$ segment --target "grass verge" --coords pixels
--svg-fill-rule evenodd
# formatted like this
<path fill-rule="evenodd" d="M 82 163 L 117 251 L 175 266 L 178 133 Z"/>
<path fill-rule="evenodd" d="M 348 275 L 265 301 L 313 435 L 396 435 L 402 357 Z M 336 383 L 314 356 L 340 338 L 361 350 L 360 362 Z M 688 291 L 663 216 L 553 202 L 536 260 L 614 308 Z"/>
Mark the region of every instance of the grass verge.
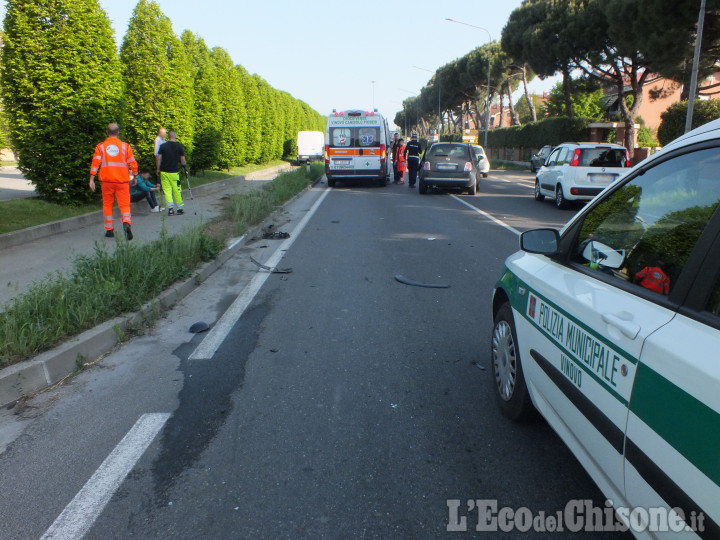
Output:
<path fill-rule="evenodd" d="M 102 206 L 100 201 L 77 207 L 64 206 L 48 202 L 39 197 L 35 197 L 27 199 L 18 199 L 7 201 L 0 201 L 0 235 L 34 226 L 74 217 L 101 210 Z M 247 174 L 259 170 L 287 163 L 281 160 L 277 160 L 270 163 L 260 165 L 254 164 L 233 168 L 229 171 L 205 171 L 196 175 L 190 175 L 190 183 L 193 188 L 210 183 Z"/>
<path fill-rule="evenodd" d="M 499 161 L 492 161 L 492 168 L 498 170 L 512 170 L 529 171 L 531 167 L 522 165 L 516 163 Z"/>
<path fill-rule="evenodd" d="M 112 254 L 97 243 L 93 255 L 77 257 L 69 273 L 49 274 L 44 280 L 37 282 L 26 292 L 7 302 L 4 312 L 0 313 L 0 368 L 20 362 L 54 346 L 72 336 L 124 313 L 138 310 L 175 282 L 188 278 L 200 264 L 213 259 L 220 253 L 227 237 L 258 223 L 272 213 L 276 206 L 284 203 L 323 175 L 324 167 L 323 163 L 315 163 L 309 175 L 304 167 L 279 176 L 261 190 L 233 196 L 224 215 L 211 223 L 186 230 L 175 236 L 162 235 L 160 239 L 148 244 L 134 244 L 122 241 Z"/>

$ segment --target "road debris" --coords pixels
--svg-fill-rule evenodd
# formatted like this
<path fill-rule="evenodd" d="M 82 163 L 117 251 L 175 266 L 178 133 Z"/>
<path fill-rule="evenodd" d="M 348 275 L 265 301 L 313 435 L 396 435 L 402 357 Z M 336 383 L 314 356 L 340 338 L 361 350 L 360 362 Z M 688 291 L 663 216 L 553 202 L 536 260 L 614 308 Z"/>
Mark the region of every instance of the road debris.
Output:
<path fill-rule="evenodd" d="M 401 283 L 413 286 L 429 288 L 448 288 L 451 286 L 448 284 L 444 284 L 424 283 L 409 279 L 401 275 L 396 275 L 395 280 Z"/>
<path fill-rule="evenodd" d="M 190 326 L 189 331 L 189 332 L 194 333 L 199 333 L 204 332 L 209 330 L 210 328 L 209 324 L 203 321 L 198 321 Z"/>
<path fill-rule="evenodd" d="M 272 273 L 278 273 L 283 274 L 292 272 L 292 268 L 279 269 L 276 267 L 272 267 L 265 265 L 261 263 L 256 260 L 251 256 L 251 261 L 261 268 L 268 271 Z"/>

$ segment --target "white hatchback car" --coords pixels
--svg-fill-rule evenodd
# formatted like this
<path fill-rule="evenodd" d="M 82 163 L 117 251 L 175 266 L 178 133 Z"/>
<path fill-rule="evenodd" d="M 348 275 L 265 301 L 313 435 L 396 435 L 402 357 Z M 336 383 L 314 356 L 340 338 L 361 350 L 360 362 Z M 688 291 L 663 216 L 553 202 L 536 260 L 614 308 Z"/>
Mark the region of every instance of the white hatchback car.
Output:
<path fill-rule="evenodd" d="M 500 409 L 508 418 L 521 419 L 539 412 L 565 442 L 616 509 L 615 519 L 641 538 L 671 537 L 720 538 L 720 119 L 684 135 L 638 165 L 579 212 L 562 230 L 540 229 L 524 232 L 519 239 L 521 250 L 508 258 L 492 299 L 493 328 L 491 349 L 494 389 Z"/>
<path fill-rule="evenodd" d="M 557 208 L 566 208 L 569 201 L 589 201 L 606 187 L 624 175 L 630 166 L 629 154 L 623 145 L 608 143 L 563 143 L 554 148 L 536 175 L 534 195 L 536 201 L 543 201 L 546 196 L 553 197 Z"/>

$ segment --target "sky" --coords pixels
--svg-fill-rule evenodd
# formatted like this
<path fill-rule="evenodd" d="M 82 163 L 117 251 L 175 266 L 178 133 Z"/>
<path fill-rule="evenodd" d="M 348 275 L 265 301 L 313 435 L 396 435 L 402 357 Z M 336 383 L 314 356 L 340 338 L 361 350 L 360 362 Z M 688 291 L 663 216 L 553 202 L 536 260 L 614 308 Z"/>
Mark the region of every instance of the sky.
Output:
<path fill-rule="evenodd" d="M 155 0 L 163 12 L 171 21 L 178 36 L 186 29 L 203 38 L 209 47 L 219 46 L 227 50 L 234 62 L 259 75 L 276 89 L 285 91 L 308 104 L 323 115 L 339 110 L 376 108 L 391 120 L 402 107 L 402 100 L 417 94 L 437 68 L 488 42 L 489 37 L 498 41 L 511 12 L 521 4 L 523 0 L 366 0 L 356 3 L 345 0 L 274 0 L 270 2 L 241 0 Z M 122 43 L 136 0 L 99 0 L 111 20 L 118 45 Z M 531 91 L 540 92 L 552 88 L 552 82 L 537 80 L 530 84 Z M 487 29 L 487 31 L 444 20 L 447 18 Z"/>

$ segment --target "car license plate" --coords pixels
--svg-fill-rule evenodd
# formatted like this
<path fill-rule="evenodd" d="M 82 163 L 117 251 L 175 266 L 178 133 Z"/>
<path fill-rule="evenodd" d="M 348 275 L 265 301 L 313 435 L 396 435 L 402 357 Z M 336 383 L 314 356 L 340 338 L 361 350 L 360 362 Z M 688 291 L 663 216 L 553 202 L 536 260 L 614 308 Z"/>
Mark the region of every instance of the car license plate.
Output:
<path fill-rule="evenodd" d="M 605 174 L 590 174 L 589 177 L 591 182 L 595 183 L 604 184 L 609 184 L 615 179 L 615 175 Z"/>
<path fill-rule="evenodd" d="M 457 169 L 457 165 L 455 164 L 438 164 L 437 167 L 438 170 L 455 170 Z"/>
<path fill-rule="evenodd" d="M 351 159 L 333 159 L 333 163 L 339 165 L 347 165 L 351 164 Z"/>

